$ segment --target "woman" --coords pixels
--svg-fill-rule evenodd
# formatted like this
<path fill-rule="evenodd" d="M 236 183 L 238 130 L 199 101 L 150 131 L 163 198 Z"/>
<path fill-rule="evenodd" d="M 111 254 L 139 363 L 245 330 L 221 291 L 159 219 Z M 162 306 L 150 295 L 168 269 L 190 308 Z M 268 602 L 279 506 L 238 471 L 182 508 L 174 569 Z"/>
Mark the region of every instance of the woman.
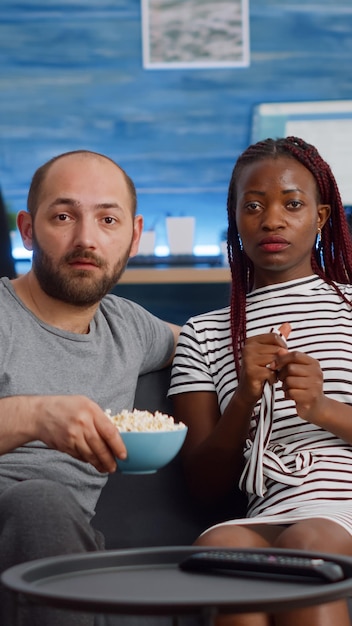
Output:
<path fill-rule="evenodd" d="M 189 319 L 181 334 L 174 362 L 171 388 L 177 417 L 187 423 L 189 429 L 184 448 L 185 467 L 192 490 L 202 501 L 215 502 L 239 484 L 248 496 L 248 517 L 229 521 L 210 528 L 198 538 L 196 545 L 258 548 L 271 547 L 339 553 L 352 556 L 352 260 L 352 247 L 345 213 L 333 174 L 316 149 L 299 138 L 290 137 L 276 140 L 268 139 L 251 146 L 240 156 L 234 168 L 228 195 L 228 249 L 232 278 L 231 307 Z M 230 623 L 252 626 L 272 624 L 290 626 L 300 621 L 300 626 L 350 625 L 347 603 L 340 601 L 271 617 L 257 614 L 232 617 Z"/>

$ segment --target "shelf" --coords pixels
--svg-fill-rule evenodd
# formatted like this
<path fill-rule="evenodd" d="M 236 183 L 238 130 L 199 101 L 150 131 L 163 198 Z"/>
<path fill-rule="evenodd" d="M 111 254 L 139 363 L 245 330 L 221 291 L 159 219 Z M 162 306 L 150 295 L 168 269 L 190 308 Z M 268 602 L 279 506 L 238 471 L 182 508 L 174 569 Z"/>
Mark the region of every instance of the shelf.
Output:
<path fill-rule="evenodd" d="M 160 268 L 156 269 L 150 268 L 142 268 L 127 268 L 119 280 L 119 284 L 147 284 L 190 283 L 229 283 L 231 279 L 230 269 L 228 267 L 210 268 L 184 267 Z"/>
<path fill-rule="evenodd" d="M 138 255 L 129 259 L 128 263 L 128 267 L 139 267 L 143 268 L 148 267 L 158 268 L 181 267 L 223 267 L 223 254 L 215 255 L 202 255 L 202 256 L 190 254 L 181 254 L 179 255 L 170 255 L 163 257 L 152 255 Z"/>

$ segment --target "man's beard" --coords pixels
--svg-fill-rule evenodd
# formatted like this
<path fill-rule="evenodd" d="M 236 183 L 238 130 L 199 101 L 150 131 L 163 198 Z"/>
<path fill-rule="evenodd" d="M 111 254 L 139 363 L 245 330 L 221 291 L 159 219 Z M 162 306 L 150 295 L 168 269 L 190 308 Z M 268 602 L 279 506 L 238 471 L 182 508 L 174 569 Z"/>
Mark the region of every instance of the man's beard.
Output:
<path fill-rule="evenodd" d="M 68 264 L 76 258 L 91 259 L 98 268 L 103 269 L 107 267 L 106 262 L 88 250 L 79 249 L 67 254 L 54 264 L 52 258 L 43 250 L 33 232 L 33 256 L 32 265 L 34 273 L 41 287 L 46 294 L 60 301 L 82 307 L 90 306 L 96 304 L 116 285 L 126 266 L 132 244 L 115 265 L 111 273 L 104 272 L 99 278 L 93 276 L 93 270 L 75 269 Z"/>

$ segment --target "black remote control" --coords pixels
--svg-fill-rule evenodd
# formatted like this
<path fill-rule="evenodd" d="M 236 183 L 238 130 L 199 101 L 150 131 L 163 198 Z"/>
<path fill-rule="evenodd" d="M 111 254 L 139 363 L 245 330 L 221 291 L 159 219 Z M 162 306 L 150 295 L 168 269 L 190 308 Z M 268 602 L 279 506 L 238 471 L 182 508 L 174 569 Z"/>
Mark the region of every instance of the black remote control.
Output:
<path fill-rule="evenodd" d="M 308 580 L 312 582 L 336 582 L 344 579 L 345 575 L 341 566 L 333 561 L 320 558 L 310 558 L 281 553 L 239 551 L 238 550 L 220 550 L 195 552 L 181 562 L 179 566 L 182 570 L 215 574 L 219 573 L 260 577 L 274 577 L 279 580 Z"/>

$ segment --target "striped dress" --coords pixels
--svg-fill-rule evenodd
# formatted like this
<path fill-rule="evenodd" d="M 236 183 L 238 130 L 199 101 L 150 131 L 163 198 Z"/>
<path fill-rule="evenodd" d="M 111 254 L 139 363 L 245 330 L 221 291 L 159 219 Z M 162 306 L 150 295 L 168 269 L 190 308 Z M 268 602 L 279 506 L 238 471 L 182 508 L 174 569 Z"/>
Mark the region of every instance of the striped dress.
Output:
<path fill-rule="evenodd" d="M 336 522 L 352 534 L 352 445 L 323 429 L 300 418 L 293 402 L 284 399 L 280 383 L 276 383 L 269 396 L 259 399 L 252 416 L 250 432 L 244 451 L 246 466 L 239 485 L 248 495 L 249 501 L 245 524 L 266 523 L 285 524 L 314 517 L 326 518 Z M 313 275 L 305 278 L 255 290 L 247 296 L 247 337 L 269 332 L 288 321 L 292 329 L 287 341 L 287 349 L 301 351 L 319 360 L 324 375 L 324 392 L 328 397 L 352 406 L 352 307 L 343 301 L 336 291 L 317 276 Z M 175 358 L 169 395 L 193 391 L 211 391 L 217 393 L 221 414 L 226 407 L 237 385 L 237 379 L 231 345 L 230 311 L 229 307 L 192 318 L 185 325 L 180 336 Z M 338 285 L 346 297 L 352 301 L 352 285 Z M 238 524 L 244 521 L 237 519 L 225 523 Z"/>

